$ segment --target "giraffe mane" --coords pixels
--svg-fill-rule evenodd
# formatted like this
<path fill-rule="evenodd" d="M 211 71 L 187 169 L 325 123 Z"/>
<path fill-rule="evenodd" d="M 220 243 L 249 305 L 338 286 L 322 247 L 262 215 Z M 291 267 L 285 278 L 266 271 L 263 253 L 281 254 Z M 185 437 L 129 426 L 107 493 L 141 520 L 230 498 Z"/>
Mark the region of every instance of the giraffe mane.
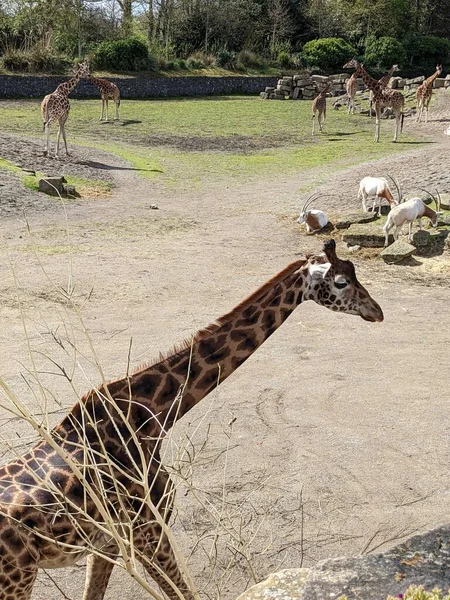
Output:
<path fill-rule="evenodd" d="M 229 323 L 240 313 L 262 297 L 268 291 L 287 277 L 309 262 L 309 258 L 294 261 L 266 282 L 244 300 L 233 308 L 230 312 L 226 313 L 211 324 L 199 330 L 191 338 L 186 338 L 180 343 L 172 347 L 172 349 L 166 352 L 161 352 L 156 360 L 143 363 L 125 377 L 107 381 L 106 386 L 119 382 L 134 376 L 147 369 L 156 366 L 171 357 L 183 352 Z M 92 393 L 94 389 L 82 395 L 81 402 L 85 401 Z M 104 385 L 100 385 L 97 389 L 102 389 Z"/>

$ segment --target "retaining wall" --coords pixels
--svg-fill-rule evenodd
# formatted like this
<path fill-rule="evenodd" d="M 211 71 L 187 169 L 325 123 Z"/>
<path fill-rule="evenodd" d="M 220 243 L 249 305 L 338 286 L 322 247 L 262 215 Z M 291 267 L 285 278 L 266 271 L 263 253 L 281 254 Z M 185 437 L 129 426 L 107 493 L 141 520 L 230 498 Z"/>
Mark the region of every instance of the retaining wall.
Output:
<path fill-rule="evenodd" d="M 122 98 L 136 99 L 184 96 L 196 96 L 230 94 L 258 94 L 268 86 L 275 86 L 278 78 L 274 77 L 247 77 L 232 76 L 228 77 L 170 77 L 146 78 L 142 77 L 112 78 L 107 78 L 119 86 Z M 0 98 L 40 98 L 54 91 L 59 84 L 68 79 L 57 76 L 26 76 L 0 75 Z M 97 87 L 86 81 L 81 81 L 70 95 L 75 98 L 99 98 L 99 92 Z"/>

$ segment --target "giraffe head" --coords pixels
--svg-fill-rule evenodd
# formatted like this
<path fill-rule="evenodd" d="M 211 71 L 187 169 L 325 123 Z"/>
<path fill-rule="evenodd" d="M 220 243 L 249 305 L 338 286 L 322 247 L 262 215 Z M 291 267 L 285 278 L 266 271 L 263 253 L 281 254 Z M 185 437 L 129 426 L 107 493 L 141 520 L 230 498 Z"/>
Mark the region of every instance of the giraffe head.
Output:
<path fill-rule="evenodd" d="M 364 287 L 357 280 L 353 263 L 349 261 L 339 259 L 336 254 L 336 246 L 335 241 L 331 239 L 324 243 L 323 254 L 316 256 L 309 256 L 305 268 L 308 272 L 306 288 L 304 295 L 304 300 L 312 300 L 332 310 L 360 316 L 366 321 L 377 322 L 383 321 L 383 313 L 381 308 Z"/>
<path fill-rule="evenodd" d="M 354 69 L 359 70 L 362 65 L 355 59 L 357 58 L 353 58 L 343 66 L 343 68 L 348 69 Z"/>
<path fill-rule="evenodd" d="M 80 78 L 88 78 L 90 75 L 90 66 L 88 61 L 87 60 L 77 65 L 76 74 Z"/>
<path fill-rule="evenodd" d="M 443 68 L 442 64 L 438 64 L 436 67 L 436 72 L 438 73 L 438 77 L 442 72 Z"/>

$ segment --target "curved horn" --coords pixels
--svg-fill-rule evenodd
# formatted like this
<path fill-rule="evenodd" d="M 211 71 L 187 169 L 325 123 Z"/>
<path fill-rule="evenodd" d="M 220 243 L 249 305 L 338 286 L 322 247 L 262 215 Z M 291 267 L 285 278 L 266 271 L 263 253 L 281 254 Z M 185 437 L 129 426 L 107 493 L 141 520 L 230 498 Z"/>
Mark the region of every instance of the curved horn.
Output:
<path fill-rule="evenodd" d="M 438 198 L 438 202 L 434 201 L 436 202 L 436 212 L 438 212 L 440 211 L 441 203 L 441 198 L 440 194 L 438 190 L 436 190 L 436 191 Z"/>
<path fill-rule="evenodd" d="M 425 189 L 419 187 L 420 190 L 428 194 L 430 197 L 436 204 L 437 206 L 437 201 L 435 197 L 432 193 Z"/>
<path fill-rule="evenodd" d="M 306 208 L 315 200 L 320 196 L 320 193 L 319 192 L 315 192 L 308 197 L 305 202 L 302 209 L 302 212 L 305 212 Z"/>
<path fill-rule="evenodd" d="M 401 188 L 400 186 L 394 178 L 389 174 L 387 174 L 387 176 L 392 182 L 397 190 L 398 196 L 398 203 L 400 204 L 402 201 L 402 197 Z"/>

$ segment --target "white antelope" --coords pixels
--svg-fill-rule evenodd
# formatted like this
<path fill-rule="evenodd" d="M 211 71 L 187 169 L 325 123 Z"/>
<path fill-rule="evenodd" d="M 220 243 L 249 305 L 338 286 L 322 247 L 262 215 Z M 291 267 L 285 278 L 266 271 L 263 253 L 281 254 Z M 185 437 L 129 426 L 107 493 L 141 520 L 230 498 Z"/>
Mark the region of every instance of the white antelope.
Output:
<path fill-rule="evenodd" d="M 440 196 L 438 192 L 438 200 L 428 192 L 427 193 L 434 199 L 436 206 L 436 212 L 428 207 L 421 198 L 416 197 L 394 207 L 390 212 L 383 228 L 385 235 L 385 247 L 388 246 L 388 238 L 390 229 L 395 226 L 393 234 L 395 240 L 397 240 L 401 229 L 404 224 L 408 222 L 408 241 L 412 242 L 412 225 L 414 220 L 418 219 L 419 229 L 422 229 L 421 217 L 428 217 L 433 227 L 436 227 L 438 223 L 438 218 L 440 214 Z"/>
<path fill-rule="evenodd" d="M 328 224 L 328 219 L 326 214 L 322 211 L 315 209 L 309 209 L 309 205 L 315 200 L 319 199 L 319 195 L 314 195 L 314 194 L 305 201 L 299 217 L 297 220 L 297 223 L 301 224 L 305 223 L 307 232 L 309 234 L 311 234 L 321 230 Z"/>
<path fill-rule="evenodd" d="M 373 202 L 372 211 L 374 211 L 377 200 L 378 202 L 378 214 L 380 217 L 381 211 L 381 198 L 385 198 L 388 202 L 391 208 L 399 203 L 394 197 L 387 181 L 385 178 L 373 177 L 368 176 L 362 179 L 360 182 L 358 194 L 358 199 L 362 200 L 362 207 L 364 212 L 368 212 L 367 205 L 367 200 L 369 197 L 373 197 Z M 395 184 L 399 193 L 400 194 L 397 184 Z"/>

